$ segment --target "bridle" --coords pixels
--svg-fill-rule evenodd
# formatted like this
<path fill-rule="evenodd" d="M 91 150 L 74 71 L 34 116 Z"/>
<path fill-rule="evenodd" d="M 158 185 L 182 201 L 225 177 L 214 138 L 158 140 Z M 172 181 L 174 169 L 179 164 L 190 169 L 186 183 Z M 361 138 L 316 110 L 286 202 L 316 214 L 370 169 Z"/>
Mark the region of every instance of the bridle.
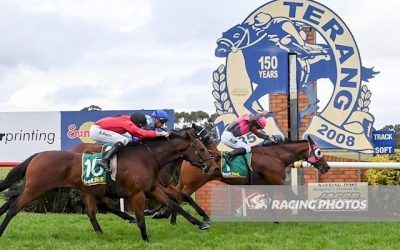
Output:
<path fill-rule="evenodd" d="M 189 162 L 193 165 L 199 168 L 204 172 L 208 172 L 210 167 L 209 167 L 207 163 L 207 161 L 213 160 L 213 158 L 212 157 L 208 158 L 203 158 L 200 151 L 196 146 L 196 143 L 200 143 L 201 145 L 201 141 L 199 139 L 192 137 L 194 136 L 189 135 L 190 139 L 190 146 L 183 151 L 185 151 L 189 150 L 189 151 L 186 155 L 188 156 L 192 154 L 191 152 L 194 151 L 194 155 L 198 156 L 198 161 L 194 161 L 190 160 Z M 165 164 L 163 164 L 159 161 L 151 148 L 144 142 L 142 142 L 147 150 L 151 155 L 154 160 L 159 167 L 161 167 Z M 184 158 L 184 155 L 179 151 L 174 148 L 175 153 L 179 154 L 179 158 Z M 166 140 L 170 141 L 169 139 Z"/>
<path fill-rule="evenodd" d="M 196 134 L 198 138 L 206 147 L 212 143 L 212 137 L 207 131 L 204 127 L 198 126 L 198 128 L 201 128 Z M 208 150 L 209 154 L 210 154 L 210 158 L 215 161 L 216 161 L 216 157 L 213 155 L 216 153 L 211 150 Z M 219 156 L 219 151 L 218 154 Z M 197 132 L 197 129 L 196 130 Z M 218 156 L 217 157 L 218 159 Z"/>
<path fill-rule="evenodd" d="M 203 159 L 203 158 L 199 149 L 195 146 L 197 142 L 198 143 L 203 143 L 198 139 L 192 138 L 195 140 L 191 140 L 190 146 L 190 150 L 195 152 L 193 153 L 198 156 L 199 160 L 199 162 L 190 161 L 192 165 L 199 167 L 203 172 L 207 172 L 209 169 L 209 167 L 206 162 L 212 160 L 212 161 L 214 160 L 213 157 Z"/>
<path fill-rule="evenodd" d="M 321 160 L 323 156 L 317 144 L 313 143 L 309 143 L 309 155 L 307 159 L 308 164 L 309 163 L 319 170 L 322 168 L 321 161 Z"/>

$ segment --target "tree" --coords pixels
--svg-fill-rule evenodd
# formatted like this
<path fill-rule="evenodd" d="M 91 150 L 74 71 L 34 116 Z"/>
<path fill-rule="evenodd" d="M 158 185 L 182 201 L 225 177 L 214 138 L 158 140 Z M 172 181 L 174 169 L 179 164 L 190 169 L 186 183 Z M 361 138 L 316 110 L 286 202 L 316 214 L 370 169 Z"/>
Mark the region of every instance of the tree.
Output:
<path fill-rule="evenodd" d="M 397 125 L 386 125 L 381 129 L 379 130 L 391 130 L 395 132 L 395 148 L 400 148 L 400 124 L 395 124 Z"/>
<path fill-rule="evenodd" d="M 91 105 L 87 107 L 85 107 L 79 111 L 101 111 L 102 109 L 102 108 L 96 105 Z"/>
<path fill-rule="evenodd" d="M 175 112 L 175 116 L 174 127 L 180 129 L 178 128 L 188 127 L 192 125 L 192 123 L 196 123 L 198 125 L 205 127 L 206 130 L 213 135 L 213 128 L 215 119 L 219 116 L 216 112 L 210 115 L 206 112 L 202 111 L 192 111 L 189 113 L 184 111 L 182 112 Z"/>

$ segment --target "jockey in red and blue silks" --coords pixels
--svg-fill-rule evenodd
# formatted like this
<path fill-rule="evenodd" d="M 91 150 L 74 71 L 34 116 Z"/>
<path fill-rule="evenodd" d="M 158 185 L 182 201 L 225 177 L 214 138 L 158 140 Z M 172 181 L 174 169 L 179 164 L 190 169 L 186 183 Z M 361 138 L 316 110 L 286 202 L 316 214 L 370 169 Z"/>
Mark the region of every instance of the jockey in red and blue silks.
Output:
<path fill-rule="evenodd" d="M 266 119 L 264 116 L 269 112 L 264 112 L 261 114 L 249 114 L 243 115 L 237 118 L 228 125 L 225 129 L 221 136 L 221 141 L 227 146 L 234 149 L 233 151 L 226 154 L 224 154 L 225 159 L 229 161 L 233 159 L 235 156 L 240 155 L 251 152 L 251 147 L 239 138 L 238 137 L 246 134 L 251 132 L 261 139 L 268 140 L 266 139 L 273 140 L 273 136 L 267 135 L 263 130 L 266 125 Z"/>
<path fill-rule="evenodd" d="M 104 169 L 104 170 L 109 171 L 108 163 L 113 156 L 125 145 L 130 141 L 134 141 L 141 140 L 147 138 L 152 138 L 162 136 L 168 137 L 169 133 L 165 131 L 161 131 L 147 130 L 143 129 L 147 124 L 146 116 L 138 111 L 130 116 L 126 116 L 106 117 L 99 120 L 93 125 L 91 127 L 89 131 L 90 138 L 98 142 L 105 143 L 115 143 L 109 151 L 107 152 L 99 163 Z"/>
<path fill-rule="evenodd" d="M 155 110 L 151 115 L 152 121 L 152 125 L 151 129 L 157 131 L 165 131 L 166 123 L 168 122 L 169 118 L 167 113 L 163 110 Z"/>

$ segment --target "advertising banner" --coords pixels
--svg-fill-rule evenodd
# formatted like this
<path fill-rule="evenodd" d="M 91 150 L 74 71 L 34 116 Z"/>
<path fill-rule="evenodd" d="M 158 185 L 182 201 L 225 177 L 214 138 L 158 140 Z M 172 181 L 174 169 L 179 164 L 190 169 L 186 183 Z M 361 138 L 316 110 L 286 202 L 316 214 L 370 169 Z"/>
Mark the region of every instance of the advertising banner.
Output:
<path fill-rule="evenodd" d="M 50 150 L 59 150 L 61 147 L 60 116 L 60 112 L 0 112 L 0 157 L 1 161 L 21 161 L 27 158 L 31 155 L 38 152 Z"/>

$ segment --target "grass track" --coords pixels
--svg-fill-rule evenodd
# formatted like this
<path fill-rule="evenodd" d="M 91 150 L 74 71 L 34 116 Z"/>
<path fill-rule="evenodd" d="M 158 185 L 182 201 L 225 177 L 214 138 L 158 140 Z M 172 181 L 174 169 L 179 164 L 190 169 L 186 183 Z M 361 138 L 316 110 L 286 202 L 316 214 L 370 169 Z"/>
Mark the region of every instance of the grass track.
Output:
<path fill-rule="evenodd" d="M 158 221 L 147 219 L 147 229 L 150 239 L 150 244 L 146 244 L 141 240 L 139 231 L 136 225 L 130 224 L 119 219 L 112 215 L 98 215 L 99 222 L 105 233 L 100 236 L 94 233 L 86 215 L 45 214 L 21 213 L 14 218 L 0 240 L 0 249 L 119 249 L 283 249 L 287 250 L 296 249 L 400 249 L 400 223 L 286 223 L 275 224 L 269 223 L 213 223 L 211 229 L 207 231 L 201 231 L 179 217 L 177 226 L 170 226 L 167 220 Z M 4 178 L 10 168 L 0 168 L 0 179 Z M 0 203 L 4 202 L 0 197 Z"/>
<path fill-rule="evenodd" d="M 93 232 L 90 224 L 85 215 L 38 214 L 22 213 L 14 218 L 0 240 L 0 249 L 150 249 L 286 249 L 399 249 L 400 223 L 282 223 L 278 224 L 266 223 L 214 223 L 209 231 L 201 231 L 179 217 L 178 226 L 170 226 L 167 220 L 157 221 L 147 218 L 147 228 L 150 238 L 150 245 L 142 242 L 138 229 L 135 225 L 124 222 L 112 215 L 99 215 L 98 219 L 104 231 L 104 235 L 97 235 Z"/>

